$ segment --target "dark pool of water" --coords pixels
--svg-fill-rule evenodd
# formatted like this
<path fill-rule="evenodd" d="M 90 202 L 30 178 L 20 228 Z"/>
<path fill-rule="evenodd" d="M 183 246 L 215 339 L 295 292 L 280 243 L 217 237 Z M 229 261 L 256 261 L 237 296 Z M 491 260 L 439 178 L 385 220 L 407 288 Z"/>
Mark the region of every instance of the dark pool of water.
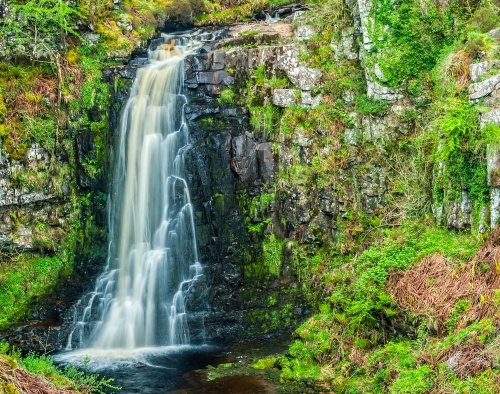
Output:
<path fill-rule="evenodd" d="M 206 347 L 208 348 L 200 348 L 186 349 L 162 354 L 150 355 L 146 358 L 146 362 L 138 362 L 132 365 L 126 366 L 117 370 L 104 368 L 99 373 L 107 377 L 111 377 L 115 379 L 115 384 L 121 386 L 122 390 L 118 393 L 127 394 L 139 393 L 143 394 L 164 393 L 169 393 L 180 388 L 189 388 L 189 382 L 183 377 L 187 372 L 205 368 L 210 364 L 214 363 L 220 350 Z"/>
<path fill-rule="evenodd" d="M 274 393 L 275 391 L 266 381 L 252 376 L 235 376 L 225 377 L 211 381 L 206 380 L 206 369 L 208 365 L 214 365 L 228 361 L 228 351 L 219 347 L 209 346 L 187 347 L 189 346 L 137 350 L 127 353 L 109 353 L 89 349 L 80 351 L 59 354 L 55 358 L 58 364 L 71 364 L 81 368 L 86 368 L 101 376 L 114 379 L 113 384 L 123 388 L 116 393 L 125 394 L 161 394 L 165 393 L 174 394 L 247 394 Z M 115 390 L 103 390 L 110 393 Z"/>

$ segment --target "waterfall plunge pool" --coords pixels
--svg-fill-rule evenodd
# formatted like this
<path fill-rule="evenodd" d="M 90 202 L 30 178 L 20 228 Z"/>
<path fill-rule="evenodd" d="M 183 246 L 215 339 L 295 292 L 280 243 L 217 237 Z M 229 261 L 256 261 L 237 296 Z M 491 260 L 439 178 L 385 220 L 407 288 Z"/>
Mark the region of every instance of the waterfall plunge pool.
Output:
<path fill-rule="evenodd" d="M 61 353 L 54 356 L 56 363 L 60 365 L 73 365 L 82 370 L 87 370 L 91 373 L 97 373 L 102 377 L 116 379 L 112 384 L 123 387 L 118 393 L 123 394 L 142 393 L 140 394 L 169 393 L 178 389 L 188 387 L 188 382 L 182 377 L 186 372 L 205 368 L 216 361 L 222 349 L 212 346 L 204 345 L 200 346 L 181 345 L 177 346 L 170 346 L 116 350 L 103 350 L 89 348 Z"/>
<path fill-rule="evenodd" d="M 91 373 L 97 373 L 102 377 L 115 379 L 114 384 L 123 388 L 115 394 L 257 394 L 302 393 L 308 392 L 305 388 L 283 387 L 279 384 L 279 370 L 273 368 L 266 371 L 257 371 L 250 366 L 261 358 L 281 355 L 286 351 L 290 337 L 284 336 L 233 344 L 229 348 L 207 345 L 193 346 L 187 345 L 141 348 L 130 350 L 113 350 L 85 349 L 63 352 L 53 356 L 59 366 L 71 364 L 80 369 L 86 369 Z M 227 376 L 219 376 L 221 369 L 227 372 Z M 211 373 L 217 365 L 221 366 L 211 377 Z"/>

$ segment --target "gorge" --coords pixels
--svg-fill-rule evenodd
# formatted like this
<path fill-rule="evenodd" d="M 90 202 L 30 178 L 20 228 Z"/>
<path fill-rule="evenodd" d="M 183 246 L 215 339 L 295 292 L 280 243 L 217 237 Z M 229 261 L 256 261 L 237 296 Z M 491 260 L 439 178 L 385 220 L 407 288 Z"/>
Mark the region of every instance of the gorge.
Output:
<path fill-rule="evenodd" d="M 116 377 L 124 392 L 175 392 L 191 384 L 193 390 L 219 390 L 230 380 L 232 393 L 248 384 L 254 392 L 494 393 L 500 370 L 498 348 L 499 167 L 498 64 L 500 5 L 495 2 L 384 1 L 233 1 L 156 0 L 147 4 L 133 0 L 94 4 L 32 0 L 1 2 L 0 124 L 0 243 L 0 326 L 4 340 L 25 354 L 8 354 L 29 369 L 30 351 L 68 363 Z"/>

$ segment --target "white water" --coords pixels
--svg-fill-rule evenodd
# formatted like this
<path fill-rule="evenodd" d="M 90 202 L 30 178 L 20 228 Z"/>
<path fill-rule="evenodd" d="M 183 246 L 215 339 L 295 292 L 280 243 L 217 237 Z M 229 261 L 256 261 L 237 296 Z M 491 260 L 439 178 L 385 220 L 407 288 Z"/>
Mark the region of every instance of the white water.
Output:
<path fill-rule="evenodd" d="M 189 344 L 190 340 L 185 303 L 187 294 L 202 276 L 202 268 L 198 260 L 193 213 L 188 186 L 184 178 L 183 152 L 188 145 L 188 136 L 184 113 L 187 98 L 182 94 L 184 67 L 184 59 L 188 50 L 177 47 L 172 50 L 159 49 L 149 53 L 150 64 L 139 70 L 121 119 L 120 138 L 111 198 L 110 219 L 110 242 L 107 267 L 96 283 L 94 291 L 83 297 L 75 307 L 73 328 L 68 338 L 66 349 L 85 348 L 123 352 L 157 346 Z"/>

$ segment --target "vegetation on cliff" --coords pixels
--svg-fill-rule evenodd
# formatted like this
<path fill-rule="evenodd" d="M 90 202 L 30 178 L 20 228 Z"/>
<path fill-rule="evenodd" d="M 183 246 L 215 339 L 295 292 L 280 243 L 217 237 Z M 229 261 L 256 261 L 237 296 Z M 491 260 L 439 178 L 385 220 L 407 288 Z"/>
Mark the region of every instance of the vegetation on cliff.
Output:
<path fill-rule="evenodd" d="M 240 194 L 240 208 L 245 212 L 247 229 L 262 246 L 262 258 L 246 265 L 244 277 L 269 283 L 280 278 L 284 263 L 291 263 L 301 291 L 314 307 L 314 315 L 298 328 L 287 355 L 262 365 L 278 365 L 283 381 L 301 382 L 306 390 L 358 393 L 495 392 L 500 376 L 498 341 L 500 295 L 498 279 L 499 233 L 488 234 L 488 206 L 492 200 L 487 170 L 487 147 L 500 143 L 500 128 L 495 124 L 480 125 L 480 115 L 497 105 L 483 98 L 474 104 L 469 100 L 470 64 L 499 59 L 498 44 L 488 32 L 500 26 L 499 5 L 494 2 L 374 1 L 371 10 L 371 43 L 364 43 L 363 62 L 335 49 L 353 23 L 352 8 L 340 0 L 307 3 L 313 8 L 308 24 L 317 33 L 301 45 L 301 59 L 322 71 L 321 86 L 312 92 L 322 96 L 321 103 L 311 110 L 296 106 L 280 109 L 265 99 L 266 92 L 293 85 L 280 75 L 270 75 L 264 67 L 254 69 L 248 84 L 223 91 L 219 100 L 222 105 L 247 105 L 255 133 L 290 152 L 287 166 L 281 161 L 276 183 L 263 186 L 260 196 Z M 102 81 L 102 68 L 117 63 L 146 42 L 163 23 L 208 25 L 248 20 L 257 12 L 290 2 L 285 0 L 242 1 L 236 6 L 224 1 L 125 0 L 117 6 L 107 1 L 64 2 L 53 0 L 11 1 L 0 25 L 2 60 L 0 64 L 0 134 L 3 152 L 11 163 L 22 163 L 33 145 L 42 146 L 51 159 L 38 168 L 23 168 L 12 176 L 12 187 L 51 190 L 51 196 L 67 203 L 62 226 L 58 217 L 34 222 L 15 207 L 7 215 L 13 232 L 28 225 L 35 236 L 31 252 L 20 256 L 16 248 L 4 251 L 0 268 L 0 329 L 30 313 L 32 304 L 73 272 L 76 253 L 92 254 L 91 246 L 76 250 L 104 232 L 95 222 L 91 207 L 103 194 L 77 184 L 79 171 L 92 180 L 99 179 L 108 156 L 108 111 L 110 96 L 118 87 Z M 305 191 L 316 199 L 325 192 L 335 192 L 344 206 L 331 218 L 326 232 L 324 222 L 297 225 L 285 216 L 283 207 L 291 192 L 299 194 Z M 254 317 L 263 332 L 294 323 L 289 320 L 291 305 L 287 303 L 277 315 Z M 368 93 L 367 79 L 400 94 L 398 106 Z M 388 178 L 381 202 L 362 192 L 363 184 L 378 177 Z M 93 146 L 90 153 L 78 158 L 73 141 L 81 130 L 90 133 Z M 17 361 L 3 357 L 0 365 L 7 387 L 18 384 L 7 377 Z M 370 133 L 384 128 L 382 135 L 351 134 L 369 125 Z M 469 201 L 470 211 L 459 211 L 462 202 Z M 482 79 L 497 74 L 497 64 Z M 277 297 L 269 297 L 269 304 L 276 305 Z"/>
<path fill-rule="evenodd" d="M 367 95 L 367 86 L 358 61 L 332 50 L 351 24 L 351 9 L 339 1 L 332 0 L 311 12 L 309 23 L 318 33 L 303 45 L 303 59 L 323 72 L 322 87 L 314 93 L 322 93 L 322 104 L 314 109 L 291 107 L 275 112 L 272 129 L 277 130 L 280 143 L 297 150 L 291 165 L 281 169 L 277 183 L 267 191 L 276 196 L 276 204 L 284 203 L 290 192 L 305 189 L 312 195 L 332 188 L 348 205 L 343 214 L 335 217 L 334 236 L 307 241 L 283 238 L 283 257 L 291 260 L 316 313 L 297 329 L 289 353 L 277 362 L 283 381 L 302 381 L 305 389 L 351 393 L 495 392 L 500 372 L 498 341 L 498 233 L 487 234 L 490 193 L 486 162 L 487 148 L 500 143 L 498 125 L 480 125 L 480 115 L 491 110 L 496 104 L 484 99 L 475 105 L 469 100 L 470 64 L 498 59 L 497 43 L 486 33 L 500 26 L 498 5 L 486 2 L 444 4 L 436 2 L 405 1 L 398 3 L 377 1 L 370 10 L 372 43 L 365 44 L 363 66 L 372 81 L 398 91 L 398 109 L 385 100 Z M 367 210 L 359 182 L 376 167 L 389 178 L 383 204 Z M 352 130 L 378 123 L 384 126 L 382 133 L 375 137 L 365 134 L 353 142 Z M 276 229 L 266 223 L 266 215 L 256 220 L 250 215 L 252 230 L 261 225 L 263 241 Z M 453 218 L 452 212 L 458 201 L 468 201 L 472 218 L 463 225 L 463 211 Z M 251 102 L 251 92 L 239 91 L 241 102 Z M 305 147 L 296 142 L 298 137 L 311 140 Z"/>

